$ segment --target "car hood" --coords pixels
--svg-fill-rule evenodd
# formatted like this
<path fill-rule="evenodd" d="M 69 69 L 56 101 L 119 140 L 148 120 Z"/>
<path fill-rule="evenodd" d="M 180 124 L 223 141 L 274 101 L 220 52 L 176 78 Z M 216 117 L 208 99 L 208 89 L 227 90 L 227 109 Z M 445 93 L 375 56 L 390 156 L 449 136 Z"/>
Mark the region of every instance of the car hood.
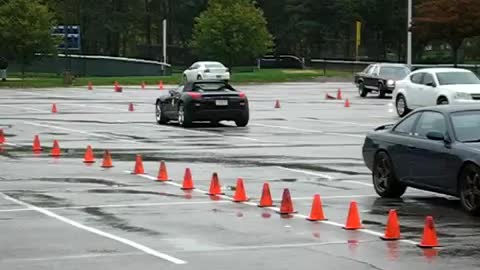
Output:
<path fill-rule="evenodd" d="M 464 84 L 462 85 L 445 85 L 440 87 L 443 89 L 445 89 L 451 91 L 458 92 L 462 92 L 472 94 L 480 94 L 480 84 Z"/>

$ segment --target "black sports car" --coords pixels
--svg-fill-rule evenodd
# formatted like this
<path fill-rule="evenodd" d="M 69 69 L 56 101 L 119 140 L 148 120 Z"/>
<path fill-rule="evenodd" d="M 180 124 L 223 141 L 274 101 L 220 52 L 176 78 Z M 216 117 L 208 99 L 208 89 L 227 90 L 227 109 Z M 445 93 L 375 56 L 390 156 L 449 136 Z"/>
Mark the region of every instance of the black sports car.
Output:
<path fill-rule="evenodd" d="M 480 215 L 480 105 L 445 105 L 435 107 L 429 107 L 416 110 L 396 124 L 382 126 L 367 135 L 363 148 L 363 154 L 364 162 L 371 171 L 375 190 L 381 197 L 396 198 L 402 196 L 408 186 L 416 188 L 459 197 L 463 208 L 471 214 Z"/>
<path fill-rule="evenodd" d="M 218 80 L 200 81 L 190 82 L 180 86 L 174 90 L 170 90 L 168 95 L 162 95 L 156 101 L 156 119 L 159 124 L 165 124 L 171 120 L 177 121 L 181 126 L 186 127 L 191 126 L 193 121 L 209 121 L 216 124 L 220 121 L 225 120 L 235 121 L 236 125 L 242 127 L 247 126 L 249 119 L 249 107 L 248 100 L 245 94 L 234 89 L 228 82 Z"/>

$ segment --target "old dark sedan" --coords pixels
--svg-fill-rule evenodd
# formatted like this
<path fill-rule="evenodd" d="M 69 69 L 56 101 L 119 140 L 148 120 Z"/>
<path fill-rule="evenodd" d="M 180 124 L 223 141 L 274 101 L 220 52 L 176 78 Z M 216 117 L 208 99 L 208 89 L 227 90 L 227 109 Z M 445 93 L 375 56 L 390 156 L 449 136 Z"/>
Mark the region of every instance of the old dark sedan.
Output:
<path fill-rule="evenodd" d="M 159 124 L 165 124 L 172 120 L 177 121 L 182 127 L 190 127 L 194 121 L 208 121 L 216 125 L 219 121 L 226 120 L 234 121 L 237 126 L 243 127 L 247 125 L 249 121 L 249 107 L 248 100 L 245 93 L 236 90 L 227 82 L 219 80 L 202 81 L 188 82 L 174 90 L 170 90 L 167 95 L 163 95 L 157 98 L 155 105 L 156 109 L 156 119 Z"/>
<path fill-rule="evenodd" d="M 370 65 L 364 70 L 356 74 L 354 80 L 355 83 L 358 87 L 359 95 L 362 97 L 366 97 L 368 93 L 374 92 L 378 94 L 378 97 L 382 98 L 388 93 L 392 93 L 395 88 L 396 81 L 400 80 L 404 78 L 410 73 L 410 69 L 406 65 L 402 64 L 379 63 Z"/>
<path fill-rule="evenodd" d="M 442 106 L 422 108 L 411 113 L 397 124 L 381 126 L 367 135 L 363 148 L 363 154 L 364 162 L 371 171 L 375 190 L 381 197 L 396 198 L 403 195 L 407 187 L 412 187 L 459 197 L 463 208 L 472 215 L 480 215 L 480 105 L 449 105 Z"/>

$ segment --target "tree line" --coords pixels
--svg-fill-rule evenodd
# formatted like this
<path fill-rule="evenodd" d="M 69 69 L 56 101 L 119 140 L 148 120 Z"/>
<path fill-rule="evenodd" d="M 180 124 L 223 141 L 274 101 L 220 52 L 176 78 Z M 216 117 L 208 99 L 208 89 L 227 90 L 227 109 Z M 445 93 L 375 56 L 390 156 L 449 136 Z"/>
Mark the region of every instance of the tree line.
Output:
<path fill-rule="evenodd" d="M 80 25 L 82 54 L 135 57 L 149 59 L 162 60 L 162 22 L 165 18 L 168 23 L 168 50 L 171 63 L 186 64 L 196 58 L 208 57 L 225 59 L 231 64 L 244 64 L 263 54 L 289 54 L 307 58 L 356 59 L 355 45 L 356 33 L 355 21 L 362 22 L 361 41 L 358 59 L 380 61 L 405 61 L 408 25 L 407 20 L 407 0 L 187 0 L 0 0 L 0 13 L 11 14 L 12 10 L 5 9 L 8 5 L 35 13 L 38 8 L 31 5 L 44 6 L 42 26 L 47 21 L 57 24 Z M 470 58 L 480 57 L 480 39 L 480 4 L 479 0 L 414 0 L 415 6 L 414 13 L 415 19 L 411 29 L 414 33 L 414 54 L 416 63 L 432 53 L 423 49 L 430 44 L 448 44 L 447 54 L 453 55 L 455 62 L 466 51 Z M 25 28 L 25 24 L 15 25 L 18 20 L 0 16 L 0 39 L 12 38 L 1 32 L 10 27 Z M 444 60 L 437 49 L 432 61 Z M 26 18 L 32 25 L 26 28 L 32 31 L 38 24 Z M 24 33 L 26 29 L 18 29 L 10 33 Z M 17 49 L 8 48 L 11 55 Z M 15 16 L 23 16 L 20 9 Z M 46 47 L 35 44 L 39 48 Z"/>

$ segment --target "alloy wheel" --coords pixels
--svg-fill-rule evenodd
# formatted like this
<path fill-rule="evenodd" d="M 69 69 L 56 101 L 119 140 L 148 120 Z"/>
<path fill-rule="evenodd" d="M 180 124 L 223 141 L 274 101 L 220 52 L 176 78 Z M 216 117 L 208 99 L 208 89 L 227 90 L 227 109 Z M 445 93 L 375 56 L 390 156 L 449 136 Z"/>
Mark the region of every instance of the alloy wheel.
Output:
<path fill-rule="evenodd" d="M 374 183 L 379 191 L 384 192 L 387 190 L 388 186 L 388 181 L 391 175 L 392 170 L 389 161 L 384 157 L 379 157 L 375 165 L 374 176 Z"/>

